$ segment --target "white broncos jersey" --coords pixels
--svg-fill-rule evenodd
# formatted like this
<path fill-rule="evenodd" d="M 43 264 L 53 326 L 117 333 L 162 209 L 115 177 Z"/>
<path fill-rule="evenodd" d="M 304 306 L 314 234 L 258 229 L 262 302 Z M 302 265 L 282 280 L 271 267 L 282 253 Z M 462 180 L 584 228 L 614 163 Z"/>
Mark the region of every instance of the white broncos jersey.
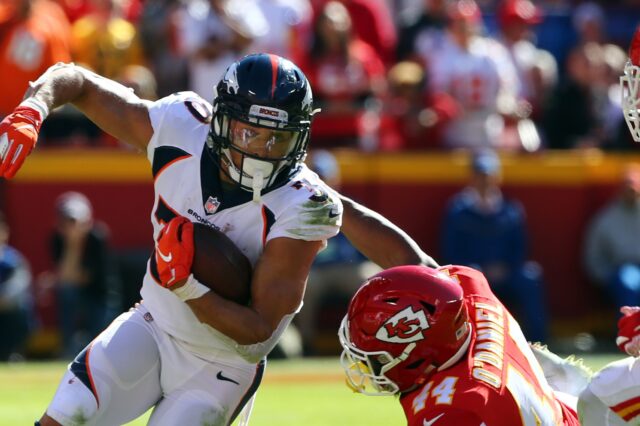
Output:
<path fill-rule="evenodd" d="M 313 241 L 325 240 L 337 234 L 341 224 L 342 206 L 336 194 L 303 164 L 287 183 L 263 194 L 259 202 L 252 201 L 252 193 L 240 189 L 222 192 L 218 168 L 209 154 L 205 142 L 210 127 L 211 105 L 192 92 L 181 92 L 159 100 L 150 107 L 150 118 L 154 132 L 147 149 L 148 158 L 151 163 L 154 178 L 155 200 L 151 218 L 155 240 L 164 225 L 176 215 L 220 229 L 227 235 L 255 266 L 267 242 L 273 238 L 284 237 Z M 160 285 L 153 255 L 148 264 L 141 292 L 145 305 L 158 325 L 190 351 L 205 359 L 239 360 L 233 340 L 198 320 L 189 307 L 169 290 Z"/>

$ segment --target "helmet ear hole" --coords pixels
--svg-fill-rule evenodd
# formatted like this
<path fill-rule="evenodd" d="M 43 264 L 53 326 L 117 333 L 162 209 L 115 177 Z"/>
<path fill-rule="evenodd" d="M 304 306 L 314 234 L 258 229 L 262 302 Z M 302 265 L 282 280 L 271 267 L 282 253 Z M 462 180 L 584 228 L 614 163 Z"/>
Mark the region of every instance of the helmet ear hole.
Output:
<path fill-rule="evenodd" d="M 424 363 L 424 359 L 419 359 L 407 365 L 404 367 L 407 369 L 415 369 L 419 367 Z"/>
<path fill-rule="evenodd" d="M 436 307 L 423 301 L 420 301 L 420 303 L 430 315 L 434 315 L 435 311 L 436 311 Z"/>

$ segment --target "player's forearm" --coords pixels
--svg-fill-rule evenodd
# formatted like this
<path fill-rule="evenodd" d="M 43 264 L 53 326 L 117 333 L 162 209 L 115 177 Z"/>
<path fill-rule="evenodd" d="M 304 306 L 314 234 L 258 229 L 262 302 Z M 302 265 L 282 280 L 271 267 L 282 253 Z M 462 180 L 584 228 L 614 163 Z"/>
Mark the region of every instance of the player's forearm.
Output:
<path fill-rule="evenodd" d="M 71 64 L 57 64 L 49 69 L 34 82 L 31 82 L 29 87 L 26 92 L 24 98 L 33 98 L 42 102 L 48 107 L 50 111 L 55 108 L 74 101 L 82 96 L 85 89 L 85 76 L 81 68 Z"/>
<path fill-rule="evenodd" d="M 149 102 L 138 98 L 132 90 L 112 80 L 100 76 L 81 67 L 70 64 L 60 64 L 52 67 L 35 82 L 31 84 L 25 95 L 25 99 L 33 99 L 46 105 L 50 111 L 56 107 L 71 103 L 83 113 L 100 128 L 119 140 L 144 149 L 152 135 L 153 131 L 148 113 Z"/>
<path fill-rule="evenodd" d="M 425 253 L 411 237 L 390 221 L 379 214 L 340 194 L 344 209 L 342 231 L 356 248 L 371 260 L 384 268 L 410 264 L 414 264 L 437 267 L 437 262 Z"/>
<path fill-rule="evenodd" d="M 200 298 L 188 300 L 187 304 L 201 322 L 210 326 L 242 345 L 249 345 L 267 340 L 273 332 L 273 328 L 267 323 L 259 313 L 250 307 L 246 307 L 227 300 L 221 297 L 211 290 Z"/>

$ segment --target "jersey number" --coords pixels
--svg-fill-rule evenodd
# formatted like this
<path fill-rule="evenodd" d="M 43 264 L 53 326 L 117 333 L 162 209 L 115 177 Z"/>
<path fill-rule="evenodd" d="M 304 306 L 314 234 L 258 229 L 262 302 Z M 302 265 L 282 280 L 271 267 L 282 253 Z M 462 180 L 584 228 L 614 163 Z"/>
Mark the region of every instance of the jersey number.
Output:
<path fill-rule="evenodd" d="M 417 395 L 412 404 L 414 412 L 415 414 L 425 408 L 428 398 L 430 397 L 434 399 L 434 404 L 439 405 L 445 404 L 446 405 L 451 405 L 455 391 L 455 387 L 458 377 L 446 376 L 439 384 L 434 387 L 434 382 L 432 381 L 426 384 L 418 396 Z"/>

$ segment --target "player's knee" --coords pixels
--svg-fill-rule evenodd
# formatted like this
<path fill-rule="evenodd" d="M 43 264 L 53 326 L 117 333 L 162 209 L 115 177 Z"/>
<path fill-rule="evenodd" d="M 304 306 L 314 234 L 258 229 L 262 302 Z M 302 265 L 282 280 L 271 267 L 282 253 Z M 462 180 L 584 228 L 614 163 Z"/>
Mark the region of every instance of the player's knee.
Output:
<path fill-rule="evenodd" d="M 157 407 L 149 424 L 153 426 L 159 426 L 168 424 L 197 425 L 226 426 L 229 422 L 232 415 L 230 407 L 225 407 L 213 402 L 201 400 L 197 401 L 188 397 L 184 397 L 173 401 L 162 401 L 161 405 L 167 402 L 170 404 Z"/>
<path fill-rule="evenodd" d="M 47 415 L 62 426 L 79 424 L 83 424 L 94 418 L 98 410 L 98 402 L 96 397 L 90 388 L 89 388 L 71 372 L 67 372 L 63 379 L 63 381 L 47 410 Z M 57 423 L 51 423 L 52 426 Z"/>

